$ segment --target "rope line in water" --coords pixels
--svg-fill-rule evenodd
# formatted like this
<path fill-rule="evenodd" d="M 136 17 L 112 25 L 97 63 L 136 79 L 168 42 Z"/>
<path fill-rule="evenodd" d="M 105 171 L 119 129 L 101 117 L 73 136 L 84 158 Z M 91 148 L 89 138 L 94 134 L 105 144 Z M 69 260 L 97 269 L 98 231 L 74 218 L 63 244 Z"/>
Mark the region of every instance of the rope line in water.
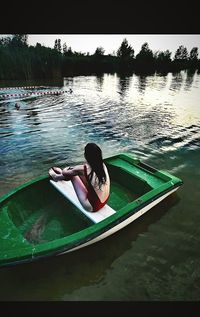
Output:
<path fill-rule="evenodd" d="M 4 94 L 0 95 L 1 98 L 16 97 L 30 96 L 33 95 L 59 95 L 64 93 L 68 91 L 50 91 L 48 92 L 34 92 L 28 93 L 12 94 Z"/>
<path fill-rule="evenodd" d="M 46 86 L 24 86 L 22 87 L 1 87 L 0 90 L 4 90 L 19 89 L 30 89 L 45 88 L 49 88 Z"/>

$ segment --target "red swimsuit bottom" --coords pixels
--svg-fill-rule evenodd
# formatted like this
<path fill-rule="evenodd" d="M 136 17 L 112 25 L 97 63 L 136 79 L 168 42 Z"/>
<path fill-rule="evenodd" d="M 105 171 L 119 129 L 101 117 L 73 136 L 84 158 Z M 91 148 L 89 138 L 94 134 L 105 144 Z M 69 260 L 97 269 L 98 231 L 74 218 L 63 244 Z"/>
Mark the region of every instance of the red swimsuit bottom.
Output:
<path fill-rule="evenodd" d="M 87 180 L 88 185 L 87 189 L 88 191 L 87 198 L 93 208 L 94 213 L 95 212 L 99 210 L 105 206 L 109 198 L 109 195 L 108 198 L 102 203 L 100 200 L 97 194 L 89 180 L 87 173 L 87 168 L 85 164 L 84 166 L 84 173 Z"/>

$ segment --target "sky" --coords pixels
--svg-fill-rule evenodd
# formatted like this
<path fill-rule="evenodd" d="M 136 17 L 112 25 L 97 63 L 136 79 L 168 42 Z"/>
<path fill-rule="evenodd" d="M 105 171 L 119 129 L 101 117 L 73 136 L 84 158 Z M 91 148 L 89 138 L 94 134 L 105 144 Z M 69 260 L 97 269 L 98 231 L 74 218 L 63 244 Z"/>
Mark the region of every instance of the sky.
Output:
<path fill-rule="evenodd" d="M 171 57 L 174 57 L 174 54 L 180 45 L 182 45 L 186 47 L 189 53 L 193 47 L 198 47 L 199 56 L 200 58 L 200 34 L 151 34 L 85 34 L 29 34 L 28 37 L 28 44 L 35 46 L 37 42 L 45 46 L 53 48 L 55 43 L 55 39 L 61 39 L 61 46 L 66 42 L 67 48 L 71 47 L 72 51 L 93 54 L 97 47 L 101 47 L 105 50 L 105 54 L 111 54 L 116 53 L 122 42 L 125 37 L 130 45 L 131 45 L 135 52 L 135 56 L 141 49 L 141 47 L 146 41 L 149 45 L 149 47 L 153 52 L 158 51 L 164 51 L 168 49 L 172 53 Z"/>

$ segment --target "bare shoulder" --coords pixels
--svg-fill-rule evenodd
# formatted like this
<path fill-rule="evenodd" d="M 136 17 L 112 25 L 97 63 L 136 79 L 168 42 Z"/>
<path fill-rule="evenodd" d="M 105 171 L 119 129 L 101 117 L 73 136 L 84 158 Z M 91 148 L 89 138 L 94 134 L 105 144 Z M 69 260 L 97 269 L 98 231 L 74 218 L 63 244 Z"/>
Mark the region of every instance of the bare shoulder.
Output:
<path fill-rule="evenodd" d="M 104 170 L 108 173 L 108 171 L 107 167 L 105 163 L 103 163 Z"/>
<path fill-rule="evenodd" d="M 106 176 L 108 184 L 110 181 L 109 173 L 107 167 L 105 163 L 103 165 L 104 167 L 104 169 Z"/>

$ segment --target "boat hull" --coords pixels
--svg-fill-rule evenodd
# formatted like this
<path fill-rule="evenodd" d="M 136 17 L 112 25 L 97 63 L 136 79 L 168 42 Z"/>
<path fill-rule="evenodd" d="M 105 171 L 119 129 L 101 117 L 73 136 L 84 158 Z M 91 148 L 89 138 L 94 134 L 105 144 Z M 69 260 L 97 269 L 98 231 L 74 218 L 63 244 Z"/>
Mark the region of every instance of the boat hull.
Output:
<path fill-rule="evenodd" d="M 60 255 L 80 249 L 102 240 L 120 230 L 144 214 L 158 204 L 168 196 L 177 190 L 184 183 L 180 179 L 166 172 L 158 170 L 141 162 L 130 154 L 124 153 L 110 157 L 105 160 L 111 179 L 111 191 L 108 205 L 115 210 L 115 213 L 101 221 L 94 223 L 51 185 L 47 176 L 43 176 L 19 187 L 0 198 L 0 267 L 39 260 L 43 258 Z"/>
<path fill-rule="evenodd" d="M 95 243 L 106 238 L 107 237 L 115 233 L 123 228 L 128 225 L 135 220 L 140 217 L 148 211 L 158 204 L 168 196 L 177 191 L 179 187 L 178 187 L 158 198 L 154 201 L 148 205 L 142 208 L 137 212 L 130 216 L 125 220 L 122 221 L 118 224 L 114 226 L 113 227 L 102 234 L 98 235 L 96 238 L 92 239 L 89 241 L 71 249 L 64 252 L 57 254 L 60 255 L 77 250 L 78 249 L 82 248 Z"/>

